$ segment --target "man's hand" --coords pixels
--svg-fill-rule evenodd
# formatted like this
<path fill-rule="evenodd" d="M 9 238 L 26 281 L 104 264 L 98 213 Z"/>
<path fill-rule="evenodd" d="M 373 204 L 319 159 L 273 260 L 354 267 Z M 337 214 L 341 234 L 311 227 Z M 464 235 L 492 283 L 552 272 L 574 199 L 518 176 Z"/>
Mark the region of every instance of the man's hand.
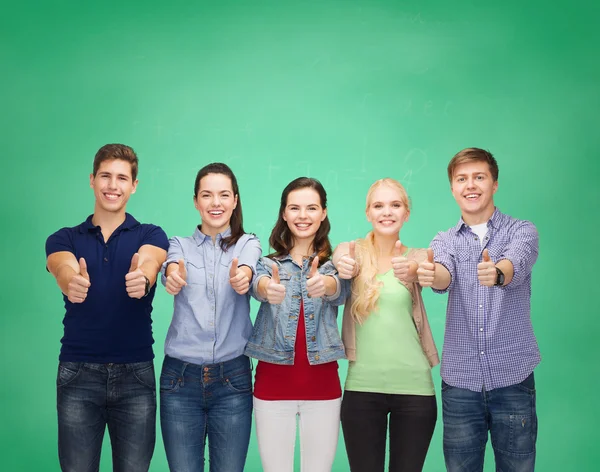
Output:
<path fill-rule="evenodd" d="M 167 277 L 165 286 L 167 293 L 173 295 L 177 295 L 181 291 L 182 287 L 187 285 L 187 271 L 185 267 L 185 263 L 184 259 L 179 259 L 178 264 L 177 270 L 172 270 Z"/>
<path fill-rule="evenodd" d="M 74 274 L 68 284 L 67 297 L 70 302 L 75 303 L 83 303 L 87 296 L 88 290 L 91 285 L 90 281 L 90 277 L 87 271 L 87 265 L 85 260 L 83 257 L 79 259 L 80 274 Z"/>
<path fill-rule="evenodd" d="M 484 248 L 482 255 L 482 262 L 478 264 L 477 269 L 479 283 L 484 286 L 491 287 L 495 285 L 497 278 L 497 274 L 496 267 L 494 263 L 490 258 L 488 250 Z"/>
<path fill-rule="evenodd" d="M 430 287 L 433 285 L 435 276 L 435 269 L 434 254 L 432 249 L 428 247 L 427 252 L 427 259 L 419 264 L 417 272 L 419 284 L 423 287 Z"/>
<path fill-rule="evenodd" d="M 146 278 L 144 274 L 138 265 L 139 263 L 139 254 L 135 253 L 132 258 L 129 270 L 125 277 L 126 283 L 126 289 L 129 297 L 140 299 L 145 296 Z"/>
<path fill-rule="evenodd" d="M 247 293 L 249 289 L 250 281 L 247 275 L 243 270 L 238 267 L 238 259 L 233 257 L 232 262 L 229 274 L 230 278 L 229 281 L 231 286 L 238 294 L 242 295 Z"/>

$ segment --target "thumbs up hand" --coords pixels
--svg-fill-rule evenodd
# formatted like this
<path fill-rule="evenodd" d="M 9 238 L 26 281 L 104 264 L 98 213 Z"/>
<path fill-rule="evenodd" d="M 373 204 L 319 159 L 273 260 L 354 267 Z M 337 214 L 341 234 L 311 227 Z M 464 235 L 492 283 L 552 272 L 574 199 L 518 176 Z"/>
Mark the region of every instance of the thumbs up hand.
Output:
<path fill-rule="evenodd" d="M 266 287 L 266 297 L 268 302 L 273 305 L 282 303 L 285 297 L 286 290 L 285 286 L 280 283 L 279 272 L 278 266 L 274 263 L 272 267 L 272 276 L 269 281 Z"/>
<path fill-rule="evenodd" d="M 402 243 L 398 240 L 395 244 L 393 254 L 391 261 L 394 274 L 395 277 L 399 280 L 406 283 L 412 282 L 414 280 L 409 280 L 409 274 L 411 263 L 407 258 L 401 255 L 401 251 Z"/>
<path fill-rule="evenodd" d="M 484 286 L 491 287 L 495 285 L 497 278 L 497 274 L 496 267 L 494 263 L 490 258 L 488 250 L 484 248 L 482 255 L 482 262 L 479 263 L 477 267 L 477 271 L 479 283 Z"/>
<path fill-rule="evenodd" d="M 129 297 L 140 299 L 146 295 L 146 284 L 148 280 L 142 271 L 139 266 L 139 254 L 135 253 L 132 258 L 129 270 L 125 277 L 126 283 L 126 289 Z"/>
<path fill-rule="evenodd" d="M 309 297 L 316 298 L 324 296 L 326 292 L 326 287 L 324 278 L 318 271 L 319 258 L 317 254 L 313 259 L 309 273 L 307 276 L 306 286 Z"/>
<path fill-rule="evenodd" d="M 423 287 L 430 287 L 433 285 L 435 274 L 435 269 L 434 254 L 432 249 L 428 247 L 427 252 L 427 259 L 419 264 L 417 272 L 418 280 L 419 284 Z"/>
<path fill-rule="evenodd" d="M 348 254 L 344 254 L 340 259 L 337 264 L 336 270 L 337 269 L 339 278 L 344 279 L 351 279 L 357 275 L 358 270 L 358 266 L 356 261 L 355 250 L 355 241 L 349 241 L 349 250 Z"/>
<path fill-rule="evenodd" d="M 80 272 L 72 277 L 68 284 L 67 297 L 70 302 L 75 303 L 83 303 L 87 297 L 88 289 L 91 285 L 89 275 L 87 271 L 87 265 L 85 260 L 83 257 L 79 259 L 79 266 Z"/>
<path fill-rule="evenodd" d="M 177 295 L 181 291 L 182 287 L 187 285 L 187 272 L 184 259 L 179 259 L 178 264 L 177 270 L 172 270 L 167 277 L 165 286 L 167 293 L 173 295 Z"/>
<path fill-rule="evenodd" d="M 229 282 L 232 287 L 238 294 L 242 295 L 247 293 L 249 289 L 250 279 L 244 271 L 238 267 L 238 258 L 233 258 L 232 263 L 229 274 L 230 277 Z"/>

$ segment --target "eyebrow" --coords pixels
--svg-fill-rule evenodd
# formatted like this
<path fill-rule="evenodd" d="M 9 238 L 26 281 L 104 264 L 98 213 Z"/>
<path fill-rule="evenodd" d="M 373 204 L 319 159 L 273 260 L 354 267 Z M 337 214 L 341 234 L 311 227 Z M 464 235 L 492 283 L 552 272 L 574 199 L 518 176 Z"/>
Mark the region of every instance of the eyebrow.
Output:
<path fill-rule="evenodd" d="M 114 174 L 108 171 L 102 171 L 98 173 L 101 176 L 111 176 Z M 126 174 L 119 173 L 118 172 L 117 177 L 120 177 L 131 178 L 131 176 Z"/>
<path fill-rule="evenodd" d="M 200 190 L 199 194 L 206 193 L 210 194 L 215 193 L 233 193 L 233 191 L 231 190 L 222 190 L 214 191 L 208 190 L 204 189 L 206 190 Z"/>

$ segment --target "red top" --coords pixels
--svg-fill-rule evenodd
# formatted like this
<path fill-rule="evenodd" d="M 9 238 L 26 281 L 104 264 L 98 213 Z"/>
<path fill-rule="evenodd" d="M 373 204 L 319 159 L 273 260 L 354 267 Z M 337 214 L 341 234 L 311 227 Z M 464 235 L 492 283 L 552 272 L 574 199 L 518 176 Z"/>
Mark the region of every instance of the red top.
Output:
<path fill-rule="evenodd" d="M 338 371 L 338 365 L 337 361 L 316 365 L 310 365 L 308 360 L 303 302 L 301 302 L 295 345 L 294 365 L 282 365 L 259 361 L 256 369 L 254 391 L 254 396 L 261 400 L 331 400 L 340 398 L 342 393 Z"/>

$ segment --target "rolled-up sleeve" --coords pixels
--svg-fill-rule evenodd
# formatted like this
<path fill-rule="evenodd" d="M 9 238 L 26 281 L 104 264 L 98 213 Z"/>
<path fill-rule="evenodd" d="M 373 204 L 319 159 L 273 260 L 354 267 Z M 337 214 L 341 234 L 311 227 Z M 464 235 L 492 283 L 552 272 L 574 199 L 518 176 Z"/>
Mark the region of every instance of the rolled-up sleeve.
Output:
<path fill-rule="evenodd" d="M 260 302 L 265 302 L 268 300 L 260 296 L 258 292 L 258 284 L 261 279 L 266 276 L 271 277 L 272 275 L 272 264 L 277 263 L 266 257 L 261 257 L 258 261 L 256 265 L 256 274 L 250 286 L 250 293 L 253 298 Z"/>
<path fill-rule="evenodd" d="M 238 265 L 241 266 L 243 265 L 248 267 L 251 269 L 253 276 L 253 280 L 257 275 L 257 264 L 261 256 L 262 251 L 259 239 L 255 235 L 250 235 L 249 239 L 246 241 L 240 251 L 238 259 Z"/>
<path fill-rule="evenodd" d="M 498 260 L 508 259 L 512 264 L 514 271 L 513 277 L 510 283 L 506 287 L 517 286 L 523 283 L 531 273 L 538 256 L 539 235 L 534 224 L 528 221 L 521 220 L 516 223 L 517 227 L 513 229 L 509 243 L 504 249 Z"/>
<path fill-rule="evenodd" d="M 345 300 L 345 297 L 343 297 L 342 289 L 342 285 L 340 280 L 336 269 L 332 261 L 328 261 L 320 267 L 319 267 L 318 271 L 321 275 L 325 276 L 329 276 L 333 277 L 336 283 L 336 291 L 332 295 L 328 296 L 326 295 L 322 298 L 329 303 L 334 306 L 338 306 L 344 304 Z"/>
<path fill-rule="evenodd" d="M 168 249 L 167 258 L 163 264 L 161 268 L 161 281 L 163 285 L 166 285 L 166 269 L 169 263 L 177 263 L 180 259 L 184 259 L 183 249 L 180 241 L 178 237 L 173 237 L 169 239 L 169 245 Z"/>
<path fill-rule="evenodd" d="M 434 255 L 434 262 L 441 264 L 448 270 L 451 276 L 451 281 L 447 288 L 443 290 L 439 290 L 432 287 L 432 290 L 436 293 L 443 294 L 452 289 L 456 276 L 456 270 L 455 257 L 452 250 L 452 246 L 448 240 L 448 233 L 439 232 L 431 242 L 430 247 L 433 251 Z"/>

